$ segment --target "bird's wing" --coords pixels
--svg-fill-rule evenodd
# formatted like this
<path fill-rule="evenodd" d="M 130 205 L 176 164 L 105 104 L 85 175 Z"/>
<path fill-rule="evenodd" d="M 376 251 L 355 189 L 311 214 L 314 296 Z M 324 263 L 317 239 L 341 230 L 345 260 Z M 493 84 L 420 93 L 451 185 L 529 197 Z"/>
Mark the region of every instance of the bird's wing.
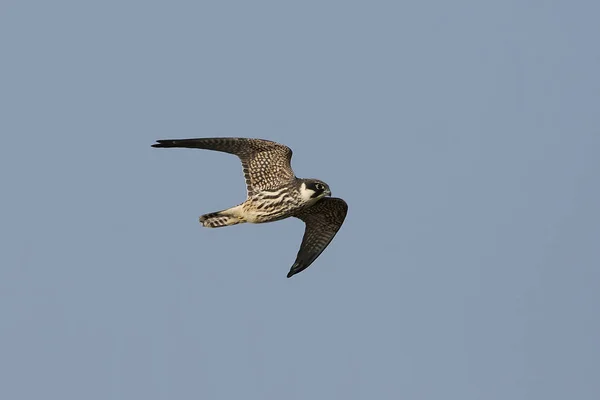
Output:
<path fill-rule="evenodd" d="M 166 148 L 176 147 L 205 149 L 219 151 L 237 155 L 241 160 L 249 197 L 261 191 L 275 189 L 288 183 L 295 178 L 291 165 L 292 150 L 286 146 L 275 142 L 261 139 L 241 138 L 224 138 L 175 139 L 159 140 L 151 147 Z"/>
<path fill-rule="evenodd" d="M 287 276 L 288 278 L 308 268 L 330 243 L 343 223 L 347 213 L 348 207 L 346 202 L 339 198 L 334 198 L 326 197 L 312 206 L 301 211 L 301 212 L 295 216 L 305 222 L 306 226 L 304 236 L 296 259 Z"/>

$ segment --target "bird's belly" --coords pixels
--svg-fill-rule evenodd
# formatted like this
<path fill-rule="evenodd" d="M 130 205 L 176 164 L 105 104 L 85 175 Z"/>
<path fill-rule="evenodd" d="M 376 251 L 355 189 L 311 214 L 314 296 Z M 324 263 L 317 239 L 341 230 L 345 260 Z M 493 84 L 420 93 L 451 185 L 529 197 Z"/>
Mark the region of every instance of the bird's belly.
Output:
<path fill-rule="evenodd" d="M 292 215 L 292 210 L 263 211 L 259 210 L 249 210 L 244 213 L 244 218 L 247 222 L 254 223 L 262 223 L 275 221 L 283 219 L 288 217 Z"/>
<path fill-rule="evenodd" d="M 299 206 L 297 203 L 292 197 L 284 196 L 285 197 L 274 199 L 265 199 L 255 198 L 251 199 L 244 204 L 243 211 L 244 218 L 247 222 L 254 223 L 259 223 L 270 222 L 280 220 L 291 216 L 298 210 Z"/>

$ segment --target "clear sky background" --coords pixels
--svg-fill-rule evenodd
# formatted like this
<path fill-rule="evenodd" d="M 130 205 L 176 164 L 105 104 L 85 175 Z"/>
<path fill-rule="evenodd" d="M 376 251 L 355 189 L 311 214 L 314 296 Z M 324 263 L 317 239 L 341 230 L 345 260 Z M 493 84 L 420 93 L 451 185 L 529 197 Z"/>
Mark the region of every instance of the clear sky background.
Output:
<path fill-rule="evenodd" d="M 147 399 L 499 399 L 600 399 L 600 186 L 600 27 L 597 1 L 238 1 L 38 1 L 4 0 L 0 6 L 0 174 L 2 183 L 0 217 L 0 399 Z M 334 241 L 310 268 L 289 280 L 285 277 L 296 255 L 305 226 L 298 220 L 209 230 L 198 225 L 197 216 L 238 204 L 246 194 L 237 157 L 210 151 L 150 148 L 155 139 L 216 136 L 260 137 L 284 143 L 293 149 L 296 176 L 320 178 L 349 203 L 348 219 Z"/>

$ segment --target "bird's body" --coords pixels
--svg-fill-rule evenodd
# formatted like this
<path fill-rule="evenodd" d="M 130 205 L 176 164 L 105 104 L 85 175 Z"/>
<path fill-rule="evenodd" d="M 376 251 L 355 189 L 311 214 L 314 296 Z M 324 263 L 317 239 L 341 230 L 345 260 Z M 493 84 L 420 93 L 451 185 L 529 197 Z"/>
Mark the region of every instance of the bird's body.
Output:
<path fill-rule="evenodd" d="M 310 197 L 312 191 L 308 193 L 305 184 L 300 183 L 300 185 L 286 185 L 274 190 L 255 193 L 251 196 L 243 203 L 237 206 L 216 213 L 206 214 L 200 217 L 200 222 L 206 227 L 217 227 L 230 225 L 247 222 L 250 223 L 263 223 L 276 221 L 293 216 L 302 209 L 311 206 L 316 203 L 319 199 Z"/>
<path fill-rule="evenodd" d="M 202 215 L 199 220 L 203 226 L 213 228 L 245 223 L 266 223 L 294 216 L 306 222 L 306 229 L 302 244 L 296 260 L 289 273 L 288 278 L 305 269 L 316 259 L 334 237 L 344 221 L 347 211 L 347 204 L 341 199 L 326 197 L 331 195 L 328 185 L 318 179 L 300 179 L 295 176 L 290 163 L 292 152 L 288 147 L 275 142 L 259 139 L 237 138 L 202 138 L 192 139 L 159 140 L 153 147 L 177 147 L 206 149 L 226 152 L 237 155 L 241 159 L 247 188 L 247 199 L 242 204 L 220 211 Z"/>

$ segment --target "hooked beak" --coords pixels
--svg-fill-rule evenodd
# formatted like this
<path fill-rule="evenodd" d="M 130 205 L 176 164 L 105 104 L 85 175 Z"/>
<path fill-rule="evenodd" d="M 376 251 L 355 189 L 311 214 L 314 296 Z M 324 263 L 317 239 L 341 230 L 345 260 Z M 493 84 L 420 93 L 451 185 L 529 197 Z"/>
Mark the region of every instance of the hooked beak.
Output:
<path fill-rule="evenodd" d="M 326 196 L 331 196 L 332 195 L 331 190 L 327 189 L 325 193 L 326 193 Z"/>

